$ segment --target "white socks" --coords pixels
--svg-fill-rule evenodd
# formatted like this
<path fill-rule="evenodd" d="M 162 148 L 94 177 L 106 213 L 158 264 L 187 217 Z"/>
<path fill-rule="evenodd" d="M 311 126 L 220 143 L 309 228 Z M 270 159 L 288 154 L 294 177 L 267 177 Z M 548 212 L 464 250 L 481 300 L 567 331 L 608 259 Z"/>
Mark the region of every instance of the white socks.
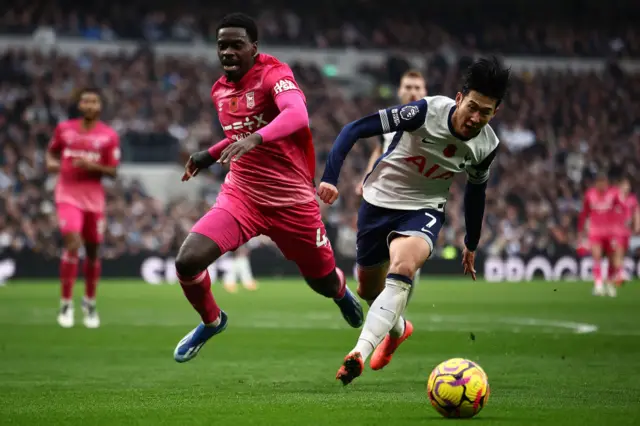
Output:
<path fill-rule="evenodd" d="M 363 361 L 367 359 L 388 333 L 395 328 L 394 332 L 399 332 L 398 328 L 402 326 L 402 332 L 400 335 L 404 332 L 404 322 L 402 315 L 406 308 L 412 286 L 412 279 L 398 274 L 389 274 L 386 279 L 384 291 L 377 297 L 371 306 L 367 314 L 363 329 L 356 345 L 352 352 L 361 352 Z"/>
<path fill-rule="evenodd" d="M 252 273 L 250 264 L 248 256 L 241 256 L 236 258 L 234 261 L 234 267 L 239 278 L 243 285 L 252 285 L 254 282 L 254 278 Z"/>
<path fill-rule="evenodd" d="M 403 316 L 400 316 L 397 321 L 389 332 L 389 333 L 392 337 L 397 338 L 401 337 L 404 333 L 405 329 L 405 321 Z M 366 301 L 369 307 L 371 307 L 375 300 L 376 299 L 372 300 L 368 300 Z"/>

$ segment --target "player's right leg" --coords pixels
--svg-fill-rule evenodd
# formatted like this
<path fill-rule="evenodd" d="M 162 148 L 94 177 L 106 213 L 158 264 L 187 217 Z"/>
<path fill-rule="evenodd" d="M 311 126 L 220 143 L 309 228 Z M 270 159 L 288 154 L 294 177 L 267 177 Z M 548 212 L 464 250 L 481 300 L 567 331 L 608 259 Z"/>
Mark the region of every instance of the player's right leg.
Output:
<path fill-rule="evenodd" d="M 618 239 L 614 237 L 607 239 L 603 249 L 607 256 L 609 268 L 606 284 L 606 294 L 611 297 L 616 297 L 617 295 L 616 280 L 620 270 L 622 267 L 623 255 L 621 252 L 622 248 Z"/>
<path fill-rule="evenodd" d="M 625 280 L 624 273 L 624 257 L 628 250 L 628 239 L 624 236 L 620 236 L 616 238 L 614 245 L 613 243 L 614 254 L 616 261 L 610 268 L 611 275 L 610 275 L 612 284 L 616 287 L 621 287 Z"/>
<path fill-rule="evenodd" d="M 589 243 L 591 248 L 591 252 L 593 263 L 592 271 L 594 282 L 593 295 L 597 296 L 601 296 L 605 295 L 604 283 L 602 276 L 602 259 L 603 250 L 602 239 L 594 237 L 589 237 Z"/>
<path fill-rule="evenodd" d="M 413 324 L 402 316 L 400 316 L 389 332 L 384 338 L 381 344 L 377 346 L 370 360 L 370 365 L 373 370 L 380 370 L 390 363 L 394 353 L 403 342 L 413 334 Z M 367 303 L 371 307 L 375 300 L 385 288 L 386 279 L 389 269 L 389 262 L 383 264 L 367 268 L 360 265 L 357 266 L 358 287 L 358 293 Z"/>
<path fill-rule="evenodd" d="M 82 236 L 85 246 L 85 257 L 83 267 L 85 282 L 85 294 L 82 304 L 82 308 L 84 315 L 83 322 L 86 328 L 98 328 L 100 325 L 100 318 L 97 311 L 96 302 L 96 292 L 101 273 L 101 262 L 99 254 L 99 249 L 102 242 L 106 225 L 104 214 L 99 212 L 87 212 L 85 211 L 83 215 L 83 225 Z"/>
<path fill-rule="evenodd" d="M 57 217 L 60 231 L 63 237 L 64 248 L 61 257 L 59 273 L 61 286 L 61 297 L 60 308 L 57 319 L 59 325 L 65 328 L 74 326 L 73 289 L 78 273 L 78 251 L 82 244 L 81 232 L 83 224 L 83 211 L 74 206 L 69 204 L 59 204 L 56 206 L 57 212 Z"/>
<path fill-rule="evenodd" d="M 362 331 L 355 347 L 346 357 L 336 376 L 345 386 L 362 374 L 364 367 L 364 362 L 385 338 L 404 313 L 412 290 L 414 276 L 431 254 L 432 246 L 427 240 L 419 236 L 396 235 L 391 241 L 389 249 L 390 253 L 390 261 L 389 272 L 386 277 L 384 289 L 375 300 L 368 311 Z M 412 332 L 412 328 L 408 323 L 405 331 Z M 386 364 L 380 361 L 383 365 L 376 367 L 381 368 Z M 382 352 L 380 356 L 386 355 Z"/>
<path fill-rule="evenodd" d="M 251 238 L 261 232 L 261 216 L 252 207 L 251 203 L 235 191 L 223 185 L 223 190 L 219 195 L 215 206 L 196 223 L 180 248 L 175 264 L 177 275 L 185 296 L 201 317 L 202 322 L 180 341 L 174 351 L 174 359 L 178 362 L 185 362 L 194 358 L 202 347 L 211 337 L 225 330 L 227 323 L 227 315 L 218 306 L 211 291 L 211 280 L 207 268 L 224 253 L 235 250 Z"/>
<path fill-rule="evenodd" d="M 393 231 L 397 224 L 397 220 L 406 214 L 374 206 L 364 201 L 359 209 L 358 220 L 356 271 L 358 284 L 357 293 L 371 306 L 375 300 L 385 288 L 385 283 L 389 268 L 389 262 L 390 256 L 387 238 Z M 373 370 L 381 369 L 389 363 L 397 347 L 412 334 L 413 327 L 411 323 L 401 316 L 392 328 L 381 344 L 374 353 L 370 364 Z"/>
<path fill-rule="evenodd" d="M 362 308 L 357 298 L 348 288 L 345 274 L 336 265 L 333 251 L 322 221 L 318 202 L 314 200 L 308 203 L 291 206 L 285 208 L 271 209 L 267 211 L 272 226 L 264 233 L 269 236 L 278 247 L 286 258 L 296 263 L 301 273 L 309 287 L 322 296 L 332 299 L 339 308 L 344 319 L 352 327 L 357 328 L 362 325 L 363 317 Z"/>
<path fill-rule="evenodd" d="M 370 365 L 374 369 L 381 369 L 389 363 L 398 346 L 413 333 L 413 325 L 404 319 L 403 315 L 412 290 L 413 278 L 431 254 L 444 220 L 444 213 L 435 210 L 399 211 L 377 207 L 363 201 L 358 218 L 357 261 L 359 267 L 359 294 L 366 299 L 375 298 L 367 314 L 362 332 L 356 346 L 347 356 L 336 377 L 346 385 L 362 373 L 365 359 L 376 349 Z M 389 260 L 388 270 L 383 280 L 387 260 Z"/>

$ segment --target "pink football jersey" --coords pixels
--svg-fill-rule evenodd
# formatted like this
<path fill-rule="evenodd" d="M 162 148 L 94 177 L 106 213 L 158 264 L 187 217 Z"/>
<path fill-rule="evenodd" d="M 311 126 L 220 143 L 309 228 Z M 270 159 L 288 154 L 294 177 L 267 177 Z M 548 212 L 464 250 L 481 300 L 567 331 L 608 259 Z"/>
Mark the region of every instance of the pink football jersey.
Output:
<path fill-rule="evenodd" d="M 633 218 L 638 207 L 638 201 L 635 195 L 629 194 L 623 200 L 621 197 L 621 206 L 616 209 L 616 215 L 615 222 L 619 225 L 620 235 L 624 237 L 630 237 L 632 233 Z"/>
<path fill-rule="evenodd" d="M 315 189 L 313 181 L 315 173 L 315 156 L 310 128 L 306 127 L 285 139 L 263 143 L 244 155 L 237 161 L 231 162 L 231 168 L 225 183 L 235 186 L 257 204 L 269 206 L 286 206 L 309 202 L 315 199 Z M 280 113 L 275 101 L 280 94 L 290 91 L 300 91 L 289 66 L 268 55 L 260 54 L 256 59 L 255 64 L 239 82 L 230 82 L 224 75 L 212 87 L 211 96 L 218 113 L 219 120 L 227 138 L 234 141 L 242 140 L 270 123 Z"/>
<path fill-rule="evenodd" d="M 594 188 L 590 188 L 585 194 L 583 202 L 583 209 L 580 219 L 580 227 L 583 228 L 585 220 L 588 220 L 589 235 L 599 236 L 613 234 L 616 229 L 616 215 L 618 210 L 622 207 L 618 189 L 616 188 L 609 188 L 602 192 Z"/>
<path fill-rule="evenodd" d="M 57 126 L 49 146 L 49 151 L 60 155 L 60 171 L 55 190 L 55 200 L 57 204 L 64 203 L 73 205 L 85 211 L 103 212 L 105 207 L 105 196 L 103 187 L 101 183 L 101 174 L 88 171 L 73 165 L 74 160 L 80 158 L 107 166 L 114 167 L 118 165 L 120 160 L 120 154 L 119 137 L 113 129 L 103 122 L 99 122 L 90 130 L 82 129 L 82 119 L 73 119 L 61 123 Z"/>

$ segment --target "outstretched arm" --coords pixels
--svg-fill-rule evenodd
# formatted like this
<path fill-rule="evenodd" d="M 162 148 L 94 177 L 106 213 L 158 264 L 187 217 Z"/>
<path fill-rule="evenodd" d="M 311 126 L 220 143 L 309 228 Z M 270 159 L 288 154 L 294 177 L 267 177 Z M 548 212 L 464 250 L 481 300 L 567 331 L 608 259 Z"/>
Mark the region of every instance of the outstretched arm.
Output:
<path fill-rule="evenodd" d="M 485 207 L 487 182 L 489 178 L 489 169 L 497 153 L 497 148 L 486 157 L 480 164 L 469 167 L 467 173 L 468 177 L 464 197 L 464 208 L 466 229 L 466 233 L 464 241 L 467 249 L 472 252 L 476 250 L 480 240 Z"/>
<path fill-rule="evenodd" d="M 60 125 L 55 128 L 46 152 L 45 161 L 46 168 L 49 173 L 55 173 L 59 172 L 60 168 L 60 155 L 62 148 L 63 142 L 62 142 Z"/>
<path fill-rule="evenodd" d="M 335 141 L 328 157 L 322 181 L 336 186 L 338 182 L 340 173 L 344 160 L 357 140 L 381 135 L 392 132 L 401 131 L 413 132 L 417 130 L 424 124 L 428 108 L 426 99 L 421 100 L 404 105 L 381 110 L 377 113 L 365 117 L 347 124 L 342 130 Z"/>

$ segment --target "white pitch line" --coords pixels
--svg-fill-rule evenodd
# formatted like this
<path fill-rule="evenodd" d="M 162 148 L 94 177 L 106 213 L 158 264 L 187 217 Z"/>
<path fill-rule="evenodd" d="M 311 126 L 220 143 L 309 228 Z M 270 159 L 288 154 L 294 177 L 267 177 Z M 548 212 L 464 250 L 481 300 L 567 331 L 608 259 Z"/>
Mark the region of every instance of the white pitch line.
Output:
<path fill-rule="evenodd" d="M 496 332 L 509 331 L 515 333 L 529 332 L 548 333 L 568 332 L 575 334 L 586 334 L 598 332 L 600 328 L 594 324 L 569 321 L 522 317 L 477 316 L 455 315 L 431 315 L 419 313 L 413 314 L 409 313 L 408 317 L 420 331 L 445 331 Z M 304 330 L 327 330 L 348 329 L 339 315 L 324 311 L 311 311 L 301 315 L 297 315 L 273 311 L 266 311 L 254 316 L 238 316 L 230 315 L 230 327 L 237 328 Z M 167 319 L 155 318 L 151 315 L 144 317 L 120 315 L 115 318 L 103 317 L 103 324 L 107 326 L 111 325 L 140 327 L 159 326 L 192 326 L 196 323 L 186 319 Z M 37 309 L 30 312 L 33 314 L 16 322 L 14 318 L 0 318 L 0 324 L 13 325 L 50 325 L 53 311 Z M 629 335 L 639 335 L 640 331 L 636 330 L 608 332 L 604 334 Z"/>
<path fill-rule="evenodd" d="M 576 334 L 586 334 L 598 331 L 598 326 L 593 324 L 565 321 L 560 321 L 530 318 L 503 318 L 499 320 L 505 324 L 514 325 L 532 326 L 561 328 L 571 330 Z"/>

